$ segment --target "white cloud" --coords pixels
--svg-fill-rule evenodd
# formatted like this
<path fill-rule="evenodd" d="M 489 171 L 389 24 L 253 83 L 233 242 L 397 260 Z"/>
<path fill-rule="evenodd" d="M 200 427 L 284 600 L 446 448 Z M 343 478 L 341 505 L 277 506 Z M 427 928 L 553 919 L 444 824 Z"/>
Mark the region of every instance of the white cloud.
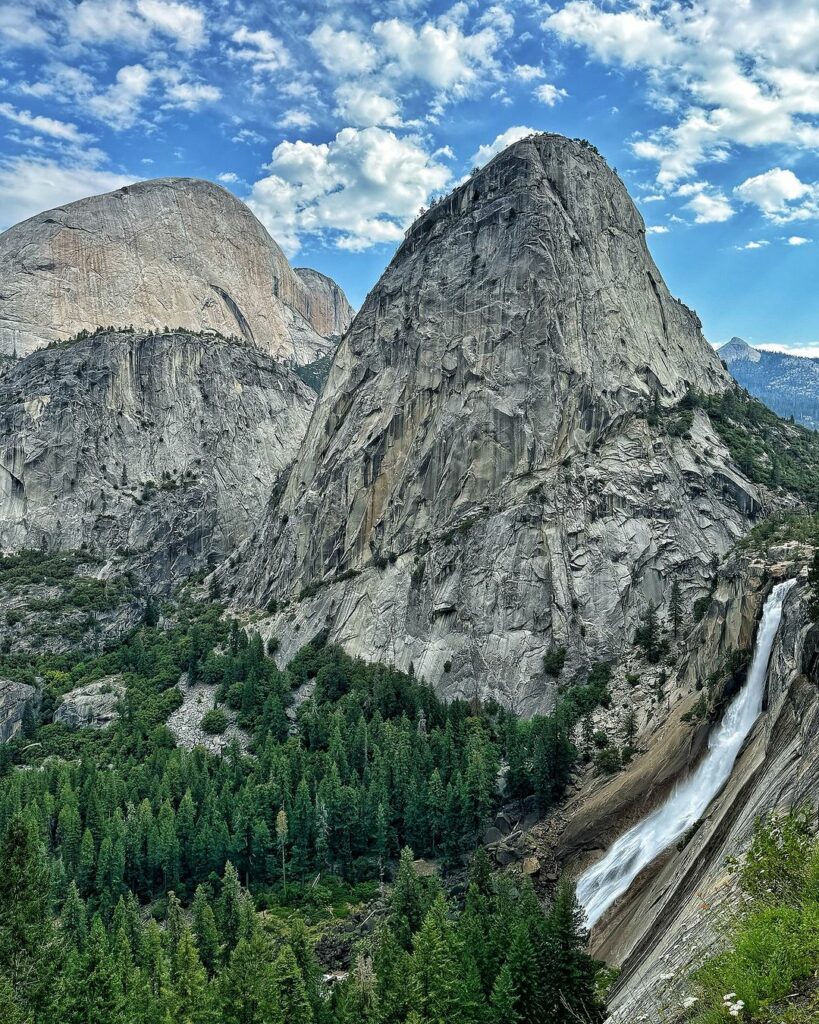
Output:
<path fill-rule="evenodd" d="M 684 185 L 677 189 L 677 196 L 691 197 L 684 206 L 695 214 L 694 221 L 698 224 L 718 223 L 726 221 L 732 217 L 735 212 L 726 196 L 718 189 L 705 182 L 696 182 Z"/>
<path fill-rule="evenodd" d="M 392 98 L 384 96 L 360 83 L 348 82 L 341 85 L 335 92 L 339 115 L 347 122 L 356 126 L 366 127 L 372 125 L 399 126 L 401 122 L 397 103 Z"/>
<path fill-rule="evenodd" d="M 266 30 L 251 31 L 246 26 L 242 26 L 231 35 L 232 41 L 239 45 L 239 49 L 230 49 L 230 55 L 236 59 L 250 63 L 256 73 L 275 73 L 290 64 L 290 56 L 282 41 Z"/>
<path fill-rule="evenodd" d="M 803 219 L 816 213 L 817 188 L 800 180 L 792 170 L 776 167 L 762 174 L 751 177 L 742 182 L 734 191 L 744 202 L 754 204 L 770 219 L 780 222 L 796 219 Z M 793 205 L 797 200 L 808 200 L 800 204 Z"/>
<path fill-rule="evenodd" d="M 403 74 L 421 79 L 436 88 L 460 96 L 468 93 L 468 86 L 496 66 L 496 52 L 511 30 L 508 21 L 500 20 L 494 25 L 489 25 L 472 34 L 466 33 L 455 23 L 436 24 L 430 21 L 417 28 L 396 18 L 374 24 L 373 31 L 386 55 Z"/>
<path fill-rule="evenodd" d="M 231 142 L 249 144 L 260 144 L 266 141 L 265 137 L 254 130 L 241 127 L 231 139 Z"/>
<path fill-rule="evenodd" d="M 155 31 L 171 38 L 180 49 L 188 51 L 198 48 L 205 42 L 204 19 L 202 12 L 186 4 L 165 2 L 157 0 L 83 0 L 68 13 L 69 30 L 74 37 L 85 42 L 102 42 L 118 40 L 140 47 L 147 47 Z"/>
<path fill-rule="evenodd" d="M 545 70 L 539 66 L 534 66 L 526 64 L 514 66 L 513 73 L 515 76 L 523 81 L 530 81 L 543 79 L 546 75 Z"/>
<path fill-rule="evenodd" d="M 215 102 L 221 98 L 221 92 L 217 87 L 202 83 L 196 83 L 181 81 L 173 81 L 167 85 L 165 93 L 166 106 L 180 107 L 190 111 L 197 111 L 203 104 Z"/>
<path fill-rule="evenodd" d="M 0 163 L 0 230 L 47 209 L 53 208 L 91 195 L 116 189 L 135 180 L 134 176 L 117 174 L 99 170 L 91 166 L 62 166 L 54 161 L 33 159 L 29 157 L 19 157 Z"/>
<path fill-rule="evenodd" d="M 311 114 L 304 110 L 300 109 L 292 109 L 285 112 L 282 116 L 276 123 L 279 128 L 286 130 L 295 128 L 301 130 L 311 127 L 315 122 Z"/>
<path fill-rule="evenodd" d="M 362 129 L 344 128 L 330 143 L 284 142 L 274 149 L 269 167 L 270 175 L 254 183 L 249 204 L 281 245 L 291 254 L 299 249 L 302 235 L 331 233 L 337 247 L 357 251 L 382 242 L 396 242 L 430 195 L 449 184 L 450 170 L 425 151 L 419 140 L 400 137 L 382 128 L 370 127 Z"/>
<path fill-rule="evenodd" d="M 115 82 L 101 93 L 85 96 L 85 107 L 94 115 L 116 129 L 124 129 L 132 127 L 138 117 L 142 101 L 147 95 L 150 89 L 153 75 L 147 68 L 140 64 L 124 66 L 117 72 Z"/>
<path fill-rule="evenodd" d="M 328 24 L 321 24 L 309 37 L 309 41 L 319 59 L 326 68 L 340 77 L 354 77 L 371 72 L 379 62 L 377 48 L 356 33 L 346 30 L 335 29 Z"/>
<path fill-rule="evenodd" d="M 819 344 L 813 343 L 797 344 L 791 345 L 775 343 L 767 343 L 753 346 L 759 350 L 783 353 L 788 355 L 815 358 L 819 358 Z"/>
<path fill-rule="evenodd" d="M 739 245 L 735 247 L 739 250 L 759 250 L 770 244 L 767 240 L 751 240 L 743 245 Z"/>
<path fill-rule="evenodd" d="M 0 47 L 25 46 L 39 47 L 45 45 L 49 40 L 49 34 L 44 26 L 42 17 L 34 18 L 32 8 L 27 4 L 3 3 L 0 7 Z"/>
<path fill-rule="evenodd" d="M 544 20 L 544 27 L 566 42 L 580 45 L 604 63 L 642 70 L 646 77 L 648 100 L 667 117 L 667 123 L 633 145 L 635 155 L 658 163 L 658 181 L 668 187 L 695 174 L 702 162 L 728 159 L 734 146 L 788 145 L 796 149 L 814 149 L 819 143 L 819 128 L 811 117 L 819 112 L 819 68 L 815 57 L 819 44 L 819 21 L 814 0 L 700 0 L 695 4 L 664 1 L 626 0 L 616 6 L 605 0 L 573 0 Z"/>
<path fill-rule="evenodd" d="M 77 144 L 87 141 L 88 137 L 79 131 L 75 124 L 40 115 L 35 115 L 25 110 L 18 110 L 9 103 L 0 101 L 0 115 L 22 126 L 60 140 Z"/>
<path fill-rule="evenodd" d="M 239 177 L 236 173 L 232 172 L 222 172 L 217 176 L 218 180 L 224 183 L 229 184 L 236 183 L 239 181 Z"/>
<path fill-rule="evenodd" d="M 517 141 L 529 135 L 537 133 L 535 129 L 524 126 L 513 126 L 497 136 L 491 143 L 483 145 L 470 157 L 470 163 L 475 166 L 482 166 L 507 147 Z"/>
<path fill-rule="evenodd" d="M 176 68 L 164 67 L 153 70 L 138 62 L 119 68 L 112 83 L 106 87 L 100 88 L 99 78 L 77 68 L 62 64 L 52 65 L 48 71 L 50 78 L 27 86 L 25 91 L 35 95 L 52 97 L 55 101 L 80 109 L 84 115 L 99 119 L 118 131 L 130 128 L 137 122 L 147 99 L 155 89 L 163 89 L 161 105 L 163 109 L 180 108 L 192 111 L 198 110 L 203 104 L 214 102 L 222 96 L 220 90 L 215 86 L 186 79 L 182 72 Z"/>
<path fill-rule="evenodd" d="M 802 236 L 794 235 L 787 238 L 787 244 L 790 246 L 800 246 L 811 243 L 812 239 Z"/>
<path fill-rule="evenodd" d="M 654 225 L 646 227 L 646 233 L 650 235 L 655 234 L 664 234 L 668 233 L 670 229 L 666 226 L 662 225 Z"/>
<path fill-rule="evenodd" d="M 184 4 L 159 0 L 137 0 L 137 9 L 147 22 L 161 32 L 174 38 L 181 49 L 192 50 L 202 45 L 205 39 L 203 12 Z"/>
<path fill-rule="evenodd" d="M 681 46 L 659 19 L 652 16 L 647 5 L 638 5 L 637 11 L 607 12 L 587 0 L 573 0 L 560 10 L 546 18 L 544 26 L 567 41 L 583 44 L 607 63 L 621 62 L 630 67 L 647 64 L 656 65 L 667 63 L 679 55 Z"/>
<path fill-rule="evenodd" d="M 546 83 L 539 86 L 535 91 L 536 98 L 548 106 L 553 106 L 562 99 L 568 96 L 568 92 L 564 88 L 560 88 L 551 83 Z"/>

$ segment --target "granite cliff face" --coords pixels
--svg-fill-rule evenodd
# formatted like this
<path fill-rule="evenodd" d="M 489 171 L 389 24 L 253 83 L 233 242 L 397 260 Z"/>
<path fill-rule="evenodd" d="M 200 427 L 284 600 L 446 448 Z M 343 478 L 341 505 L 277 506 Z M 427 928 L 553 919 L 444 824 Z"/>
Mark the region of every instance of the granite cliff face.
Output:
<path fill-rule="evenodd" d="M 195 569 L 212 565 L 246 537 L 260 516 L 276 479 L 290 464 L 306 430 L 316 396 L 289 369 L 254 348 L 214 337 L 186 334 L 151 335 L 124 333 L 102 333 L 89 339 L 40 351 L 14 364 L 0 380 L 0 549 L 86 547 L 98 555 L 124 554 L 152 580 L 170 584 Z"/>
<path fill-rule="evenodd" d="M 295 273 L 304 285 L 308 293 L 305 315 L 317 332 L 326 338 L 337 338 L 342 336 L 351 324 L 355 314 L 343 291 L 332 279 L 317 271 L 309 268 L 295 268 Z"/>
<path fill-rule="evenodd" d="M 0 234 L 0 353 L 22 356 L 51 342 L 109 325 L 147 330 L 181 327 L 195 331 L 209 329 L 240 338 L 276 358 L 300 364 L 314 360 L 333 348 L 327 337 L 343 333 L 351 318 L 350 306 L 336 285 L 318 273 L 295 274 L 281 250 L 247 206 L 226 190 L 210 182 L 187 178 L 164 178 L 139 183 L 39 214 Z"/>
<path fill-rule="evenodd" d="M 617 653 L 631 641 L 634 624 L 649 602 L 662 605 L 673 577 L 694 597 L 706 588 L 711 558 L 725 553 L 759 510 L 762 498 L 734 467 L 703 413 L 696 413 L 690 429 L 673 433 L 658 426 L 691 386 L 712 393 L 728 387 L 729 377 L 702 336 L 697 317 L 669 294 L 645 244 L 644 224 L 621 182 L 589 144 L 544 134 L 514 144 L 418 220 L 344 337 L 287 486 L 249 546 L 237 597 L 256 605 L 290 601 L 263 629 L 280 639 L 282 661 L 320 628 L 357 654 L 416 671 L 446 696 L 491 694 L 524 713 L 550 707 L 553 695 L 541 658 L 553 644 L 569 648 L 570 664 Z"/>

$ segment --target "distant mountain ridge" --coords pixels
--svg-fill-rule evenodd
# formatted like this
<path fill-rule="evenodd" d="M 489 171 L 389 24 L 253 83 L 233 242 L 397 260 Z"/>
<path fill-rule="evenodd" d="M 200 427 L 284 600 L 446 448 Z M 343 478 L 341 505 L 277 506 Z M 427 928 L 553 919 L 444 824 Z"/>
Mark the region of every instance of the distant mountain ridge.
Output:
<path fill-rule="evenodd" d="M 757 349 L 752 347 L 739 337 L 733 337 L 730 342 L 720 347 L 718 353 L 738 383 L 780 416 L 793 418 L 795 422 L 814 430 L 819 429 L 819 359 Z"/>

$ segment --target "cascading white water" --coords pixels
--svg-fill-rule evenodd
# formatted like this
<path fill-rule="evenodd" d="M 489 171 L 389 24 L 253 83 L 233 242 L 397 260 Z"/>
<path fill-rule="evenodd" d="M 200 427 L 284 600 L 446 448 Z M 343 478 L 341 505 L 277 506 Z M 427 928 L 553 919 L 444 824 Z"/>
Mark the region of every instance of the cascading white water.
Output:
<path fill-rule="evenodd" d="M 626 891 L 639 873 L 663 851 L 682 836 L 701 816 L 728 779 L 741 746 L 761 712 L 770 655 L 781 617 L 784 599 L 794 581 L 790 580 L 776 585 L 766 601 L 758 631 L 754 654 L 746 683 L 731 703 L 720 725 L 709 738 L 707 755 L 693 773 L 677 787 L 665 803 L 618 839 L 603 858 L 582 875 L 577 884 L 577 897 L 586 914 L 587 926 L 593 926 L 618 897 Z"/>

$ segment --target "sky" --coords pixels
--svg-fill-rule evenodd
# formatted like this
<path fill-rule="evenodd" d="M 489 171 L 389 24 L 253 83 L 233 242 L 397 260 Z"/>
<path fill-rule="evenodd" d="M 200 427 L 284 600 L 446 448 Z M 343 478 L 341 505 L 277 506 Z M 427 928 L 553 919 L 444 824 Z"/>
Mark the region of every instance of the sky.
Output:
<path fill-rule="evenodd" d="M 502 0 L 490 2 L 311 0 L 232 0 L 0 0 L 0 229 L 48 208 L 145 178 L 183 175 L 217 180 L 249 204 L 296 266 L 312 266 L 334 277 L 359 306 L 420 209 L 512 141 L 533 131 L 552 131 L 590 140 L 622 175 L 646 222 L 651 250 L 672 292 L 696 309 L 713 344 L 738 335 L 752 343 L 819 352 L 819 0 Z"/>

